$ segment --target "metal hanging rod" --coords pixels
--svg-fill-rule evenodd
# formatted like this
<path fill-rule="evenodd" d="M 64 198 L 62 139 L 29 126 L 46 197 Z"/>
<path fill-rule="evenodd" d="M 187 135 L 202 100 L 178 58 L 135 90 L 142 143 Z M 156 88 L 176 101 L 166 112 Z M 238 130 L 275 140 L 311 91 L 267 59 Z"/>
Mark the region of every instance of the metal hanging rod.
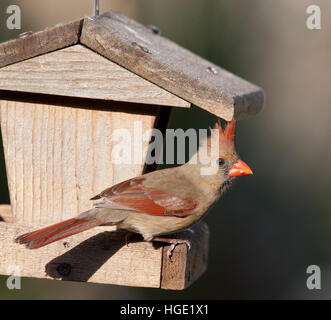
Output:
<path fill-rule="evenodd" d="M 99 0 L 94 0 L 94 16 L 99 16 Z"/>

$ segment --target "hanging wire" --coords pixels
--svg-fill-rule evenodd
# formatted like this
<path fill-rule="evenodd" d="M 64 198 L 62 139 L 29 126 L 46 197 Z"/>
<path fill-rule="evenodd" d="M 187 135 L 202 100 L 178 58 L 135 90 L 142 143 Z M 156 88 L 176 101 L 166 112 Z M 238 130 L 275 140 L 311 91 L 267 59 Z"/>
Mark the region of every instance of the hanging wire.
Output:
<path fill-rule="evenodd" d="M 94 0 L 94 16 L 99 16 L 99 0 Z"/>

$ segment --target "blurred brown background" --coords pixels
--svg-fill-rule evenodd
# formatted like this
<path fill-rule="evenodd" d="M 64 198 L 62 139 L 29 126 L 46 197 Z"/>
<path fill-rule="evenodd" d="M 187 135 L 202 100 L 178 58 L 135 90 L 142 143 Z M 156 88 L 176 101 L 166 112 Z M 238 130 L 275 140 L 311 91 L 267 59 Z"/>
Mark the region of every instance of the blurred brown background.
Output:
<path fill-rule="evenodd" d="M 183 0 L 179 1 L 171 0 L 100 0 L 101 13 L 111 9 L 122 12 L 145 24 L 154 24 L 162 30 L 162 34 L 194 52 L 244 78 L 263 87 L 267 96 L 264 111 L 255 117 L 242 121 L 238 124 L 237 147 L 243 159 L 253 168 L 255 175 L 251 177 L 241 178 L 206 218 L 211 230 L 209 268 L 206 274 L 191 287 L 181 292 L 46 280 L 22 279 L 22 290 L 9 291 L 6 286 L 6 277 L 0 276 L 0 298 L 15 299 L 82 299 L 209 298 L 273 298 L 331 298 L 331 178 L 331 149 L 330 145 L 331 87 L 330 83 L 331 67 L 330 57 L 331 45 L 331 2 L 327 0 Z M 36 0 L 26 1 L 2 0 L 0 4 L 0 41 L 8 40 L 27 30 L 36 31 L 63 21 L 68 21 L 92 14 L 92 0 Z M 180 110 L 173 112 L 170 127 L 205 128 L 216 120 L 206 112 L 194 108 L 190 111 Z M 9 4 L 18 4 L 22 11 L 22 31 L 11 31 L 6 29 L 6 9 Z M 308 30 L 306 26 L 306 7 L 312 4 L 320 5 L 322 13 L 322 30 Z M 313 263 L 319 265 L 322 271 L 322 289 L 310 291 L 306 286 L 306 268 Z M 4 162 L 1 158 L 0 202 L 5 203 L 9 201 L 5 175 Z"/>

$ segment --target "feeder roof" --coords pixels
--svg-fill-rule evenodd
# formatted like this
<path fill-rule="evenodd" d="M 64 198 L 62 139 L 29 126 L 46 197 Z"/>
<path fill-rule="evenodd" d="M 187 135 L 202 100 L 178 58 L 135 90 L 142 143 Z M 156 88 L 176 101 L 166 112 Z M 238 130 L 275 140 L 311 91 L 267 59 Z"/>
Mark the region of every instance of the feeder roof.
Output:
<path fill-rule="evenodd" d="M 107 12 L 99 16 L 86 18 L 81 20 L 59 25 L 43 31 L 31 34 L 0 44 L 0 68 L 15 63 L 53 51 L 77 44 L 81 44 L 137 75 L 179 97 L 226 120 L 230 120 L 234 117 L 240 119 L 257 113 L 263 108 L 264 96 L 262 89 L 206 60 L 165 38 L 158 34 L 155 29 L 147 27 L 119 13 Z"/>

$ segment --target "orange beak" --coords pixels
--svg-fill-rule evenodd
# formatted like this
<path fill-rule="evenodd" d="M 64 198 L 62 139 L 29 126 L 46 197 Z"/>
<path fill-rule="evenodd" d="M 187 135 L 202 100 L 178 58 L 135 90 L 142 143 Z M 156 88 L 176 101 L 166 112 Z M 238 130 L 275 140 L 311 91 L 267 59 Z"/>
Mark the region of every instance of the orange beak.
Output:
<path fill-rule="evenodd" d="M 241 160 L 239 160 L 234 164 L 233 165 L 229 171 L 229 177 L 232 177 L 246 175 L 253 174 L 253 173 L 249 166 Z"/>

